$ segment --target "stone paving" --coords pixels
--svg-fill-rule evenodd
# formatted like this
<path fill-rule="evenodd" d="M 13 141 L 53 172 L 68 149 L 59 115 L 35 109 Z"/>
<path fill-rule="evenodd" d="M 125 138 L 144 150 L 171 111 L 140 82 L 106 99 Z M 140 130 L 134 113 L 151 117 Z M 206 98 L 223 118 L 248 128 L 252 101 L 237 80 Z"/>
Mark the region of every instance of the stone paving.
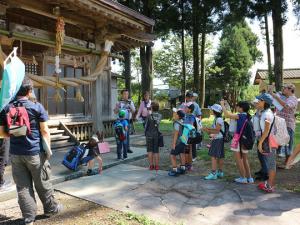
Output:
<path fill-rule="evenodd" d="M 300 224 L 300 194 L 279 191 L 271 194 L 265 194 L 256 189 L 256 185 L 238 185 L 221 181 L 206 181 L 199 177 L 186 175 L 174 178 L 168 176 L 166 171 L 153 172 L 143 168 L 126 164 L 122 164 L 105 170 L 102 175 L 98 175 L 90 177 L 84 177 L 74 180 L 69 181 L 56 185 L 55 189 L 77 197 L 81 198 L 118 210 L 128 212 L 128 211 L 146 215 L 158 221 L 168 224 L 185 224 L 192 225 L 219 224 L 258 225 L 256 224 L 293 225 Z"/>
<path fill-rule="evenodd" d="M 131 143 L 133 152 L 132 154 L 128 154 L 128 159 L 120 161 L 116 159 L 117 157 L 115 139 L 113 138 L 109 138 L 105 139 L 109 144 L 111 149 L 111 153 L 102 154 L 103 164 L 104 169 L 120 164 L 143 158 L 146 156 L 146 151 L 144 146 L 145 144 L 145 140 L 144 136 L 140 135 L 133 135 Z M 69 151 L 69 148 L 61 151 L 54 152 L 54 153 L 50 160 L 51 168 L 51 174 L 52 172 L 51 180 L 53 184 L 64 182 L 66 180 L 74 179 L 86 175 L 86 166 L 80 167 L 79 171 L 74 172 L 68 169 L 64 166 L 61 163 L 66 152 Z M 15 188 L 11 188 L 8 190 L 0 193 L 0 202 L 2 202 L 16 197 L 16 192 Z M 7 166 L 5 172 L 5 179 L 13 183 L 12 179 L 11 170 L 11 166 Z M 98 166 L 96 161 L 95 170 L 97 170 Z"/>

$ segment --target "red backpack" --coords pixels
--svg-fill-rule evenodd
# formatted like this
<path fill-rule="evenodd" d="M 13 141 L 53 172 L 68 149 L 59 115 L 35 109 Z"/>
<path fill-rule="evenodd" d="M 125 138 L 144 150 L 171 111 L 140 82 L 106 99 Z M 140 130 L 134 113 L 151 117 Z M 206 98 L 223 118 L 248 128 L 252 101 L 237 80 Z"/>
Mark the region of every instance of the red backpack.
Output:
<path fill-rule="evenodd" d="M 27 134 L 31 134 L 30 122 L 27 110 L 26 109 L 22 104 L 18 102 L 15 102 L 10 105 L 8 113 L 6 114 L 8 133 L 12 136 L 18 137 L 21 136 L 26 136 Z"/>

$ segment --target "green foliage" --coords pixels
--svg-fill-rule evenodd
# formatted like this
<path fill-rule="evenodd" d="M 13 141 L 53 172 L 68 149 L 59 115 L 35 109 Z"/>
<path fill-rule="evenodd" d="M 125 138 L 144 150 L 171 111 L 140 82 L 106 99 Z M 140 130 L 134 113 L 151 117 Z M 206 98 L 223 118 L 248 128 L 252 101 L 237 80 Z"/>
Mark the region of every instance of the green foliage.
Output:
<path fill-rule="evenodd" d="M 252 102 L 255 98 L 255 97 L 259 95 L 259 86 L 257 85 L 250 85 L 248 86 L 244 89 L 242 90 L 241 95 L 239 100 L 243 100 L 245 101 Z"/>
<path fill-rule="evenodd" d="M 154 52 L 153 58 L 154 68 L 154 77 L 161 79 L 164 83 L 174 87 L 181 88 L 182 72 L 181 46 L 181 42 L 179 37 L 175 35 L 170 35 L 169 39 L 165 41 L 161 49 Z M 186 50 L 186 68 L 187 86 L 192 85 L 192 45 L 192 41 L 190 37 L 186 37 L 185 44 Z"/>
<path fill-rule="evenodd" d="M 257 36 L 253 33 L 245 21 L 237 23 L 229 24 L 224 27 L 217 53 L 215 57 L 215 67 L 213 71 L 216 73 L 210 75 L 209 81 L 214 83 L 215 87 L 218 87 L 220 90 L 227 91 L 232 101 L 236 101 L 238 96 L 241 92 L 241 90 L 248 86 L 250 78 L 250 74 L 249 69 L 253 66 L 255 62 L 261 59 L 262 54 L 257 48 L 259 40 Z"/>

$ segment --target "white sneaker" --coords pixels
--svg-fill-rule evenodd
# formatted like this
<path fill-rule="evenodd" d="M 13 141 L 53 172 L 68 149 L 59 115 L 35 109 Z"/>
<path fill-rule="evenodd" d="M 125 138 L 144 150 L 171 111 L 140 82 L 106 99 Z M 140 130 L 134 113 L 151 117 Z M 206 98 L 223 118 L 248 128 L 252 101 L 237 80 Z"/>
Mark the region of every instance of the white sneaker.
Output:
<path fill-rule="evenodd" d="M 251 176 L 250 178 L 247 178 L 247 182 L 251 184 L 255 183 L 254 182 L 254 180 Z"/>
<path fill-rule="evenodd" d="M 234 181 L 237 183 L 247 184 L 248 183 L 247 178 L 246 178 L 238 177 L 240 178 L 236 178 Z"/>

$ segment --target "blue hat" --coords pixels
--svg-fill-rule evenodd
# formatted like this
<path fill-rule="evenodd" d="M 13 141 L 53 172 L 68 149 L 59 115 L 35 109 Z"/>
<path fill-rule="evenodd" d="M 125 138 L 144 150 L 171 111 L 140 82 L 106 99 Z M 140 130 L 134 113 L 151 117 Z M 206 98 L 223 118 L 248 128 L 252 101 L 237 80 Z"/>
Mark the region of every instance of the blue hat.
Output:
<path fill-rule="evenodd" d="M 273 101 L 273 98 L 270 94 L 264 93 L 256 97 L 258 100 L 264 101 L 270 105 L 272 105 Z"/>

